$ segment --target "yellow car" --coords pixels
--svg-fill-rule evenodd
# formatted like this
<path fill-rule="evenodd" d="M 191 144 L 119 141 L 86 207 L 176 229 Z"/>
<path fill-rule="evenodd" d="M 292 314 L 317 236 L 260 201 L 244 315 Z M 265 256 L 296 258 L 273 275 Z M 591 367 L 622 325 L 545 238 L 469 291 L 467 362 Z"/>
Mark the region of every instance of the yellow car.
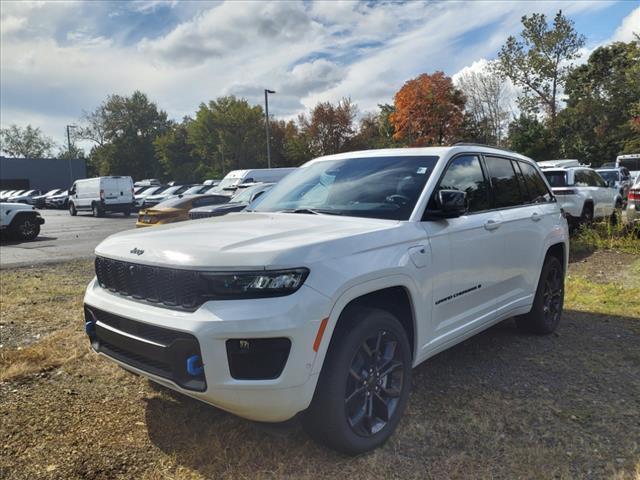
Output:
<path fill-rule="evenodd" d="M 197 207 L 227 203 L 231 197 L 219 194 L 205 194 L 201 195 L 190 195 L 169 199 L 150 208 L 140 210 L 138 216 L 136 227 L 146 227 L 176 222 L 184 221 L 189 219 L 189 210 Z"/>

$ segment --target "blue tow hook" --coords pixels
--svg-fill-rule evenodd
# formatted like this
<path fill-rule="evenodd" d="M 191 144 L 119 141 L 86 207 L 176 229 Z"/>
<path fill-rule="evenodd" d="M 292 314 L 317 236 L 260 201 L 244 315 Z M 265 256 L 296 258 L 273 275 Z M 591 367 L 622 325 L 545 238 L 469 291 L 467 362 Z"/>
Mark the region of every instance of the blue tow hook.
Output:
<path fill-rule="evenodd" d="M 195 377 L 202 375 L 204 371 L 200 355 L 193 355 L 188 357 L 186 361 L 186 367 L 188 374 Z"/>
<path fill-rule="evenodd" d="M 95 321 L 88 321 L 86 322 L 85 323 L 85 331 L 87 335 L 92 336 L 95 332 L 95 325 L 96 327 Z"/>

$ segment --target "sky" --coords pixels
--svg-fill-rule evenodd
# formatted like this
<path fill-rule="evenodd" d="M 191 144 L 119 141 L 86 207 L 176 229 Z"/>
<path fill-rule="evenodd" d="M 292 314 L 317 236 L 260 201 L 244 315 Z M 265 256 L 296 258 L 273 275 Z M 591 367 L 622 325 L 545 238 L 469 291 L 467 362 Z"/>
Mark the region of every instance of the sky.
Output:
<path fill-rule="evenodd" d="M 576 29 L 586 37 L 585 55 L 600 45 L 618 40 L 630 41 L 634 31 L 640 33 L 640 0 L 602 1 L 310 1 L 245 2 L 241 1 L 67 1 L 41 2 L 3 0 L 0 5 L 0 123 L 3 128 L 11 124 L 36 126 L 60 144 L 65 142 L 65 125 L 78 123 L 83 111 L 92 111 L 111 94 L 129 95 L 136 90 L 143 91 L 175 120 L 195 113 L 199 104 L 229 93 L 262 105 L 265 87 L 278 92 L 269 98 L 269 111 L 274 117 L 288 119 L 313 107 L 319 101 L 336 101 L 349 96 L 362 113 L 375 110 L 378 103 L 392 103 L 394 93 L 411 77 L 440 70 L 453 77 L 464 69 L 477 69 L 494 57 L 508 36 L 520 32 L 522 15 L 540 12 L 552 17 L 559 8 L 575 22 Z"/>

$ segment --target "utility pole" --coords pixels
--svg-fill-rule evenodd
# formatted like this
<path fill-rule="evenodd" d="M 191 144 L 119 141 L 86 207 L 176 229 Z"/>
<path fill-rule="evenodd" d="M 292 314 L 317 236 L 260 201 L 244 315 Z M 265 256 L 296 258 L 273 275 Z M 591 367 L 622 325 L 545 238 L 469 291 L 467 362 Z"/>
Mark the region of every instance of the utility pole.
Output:
<path fill-rule="evenodd" d="M 266 89 L 264 90 L 265 102 L 265 126 L 267 146 L 267 154 L 268 168 L 271 168 L 270 138 L 269 116 L 268 105 L 268 94 L 275 94 L 276 92 L 272 90 Z"/>
<path fill-rule="evenodd" d="M 69 164 L 70 188 L 73 183 L 72 162 L 71 144 L 70 137 L 70 129 L 75 128 L 76 128 L 76 125 L 66 125 L 66 129 L 68 144 L 68 152 L 69 158 L 68 160 Z"/>

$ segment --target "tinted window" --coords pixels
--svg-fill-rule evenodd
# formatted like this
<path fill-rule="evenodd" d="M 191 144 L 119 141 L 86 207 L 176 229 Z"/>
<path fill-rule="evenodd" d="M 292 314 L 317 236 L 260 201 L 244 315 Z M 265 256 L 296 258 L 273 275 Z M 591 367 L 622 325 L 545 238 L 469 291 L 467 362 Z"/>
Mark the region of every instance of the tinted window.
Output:
<path fill-rule="evenodd" d="M 586 172 L 588 173 L 588 175 L 593 186 L 602 187 L 608 187 L 607 183 L 604 180 L 596 171 L 590 170 Z"/>
<path fill-rule="evenodd" d="M 519 160 L 518 164 L 522 173 L 526 187 L 526 198 L 529 203 L 538 203 L 550 201 L 552 197 L 545 183 L 537 169 L 532 165 L 526 162 L 520 162 Z"/>
<path fill-rule="evenodd" d="M 547 171 L 543 171 L 543 172 L 547 180 L 552 187 L 563 187 L 567 186 L 567 177 L 566 172 L 562 171 Z"/>
<path fill-rule="evenodd" d="M 211 205 L 215 205 L 220 204 L 227 203 L 230 197 L 222 196 L 213 196 L 211 197 L 206 197 L 195 199 L 192 203 L 192 208 Z"/>
<path fill-rule="evenodd" d="M 596 186 L 591 184 L 594 182 L 589 177 L 586 170 L 575 170 L 574 173 L 574 184 L 579 187 Z"/>
<path fill-rule="evenodd" d="M 498 208 L 510 207 L 522 204 L 523 200 L 518 180 L 511 161 L 507 159 L 495 157 L 486 157 L 486 161 L 487 167 L 493 188 L 496 206 Z"/>
<path fill-rule="evenodd" d="M 474 155 L 456 157 L 448 166 L 445 174 L 439 184 L 438 190 L 457 190 L 466 192 L 470 212 L 486 210 L 492 206 L 490 204 L 488 183 L 485 178 L 478 157 Z M 428 209 L 436 209 L 435 195 L 429 202 Z"/>

